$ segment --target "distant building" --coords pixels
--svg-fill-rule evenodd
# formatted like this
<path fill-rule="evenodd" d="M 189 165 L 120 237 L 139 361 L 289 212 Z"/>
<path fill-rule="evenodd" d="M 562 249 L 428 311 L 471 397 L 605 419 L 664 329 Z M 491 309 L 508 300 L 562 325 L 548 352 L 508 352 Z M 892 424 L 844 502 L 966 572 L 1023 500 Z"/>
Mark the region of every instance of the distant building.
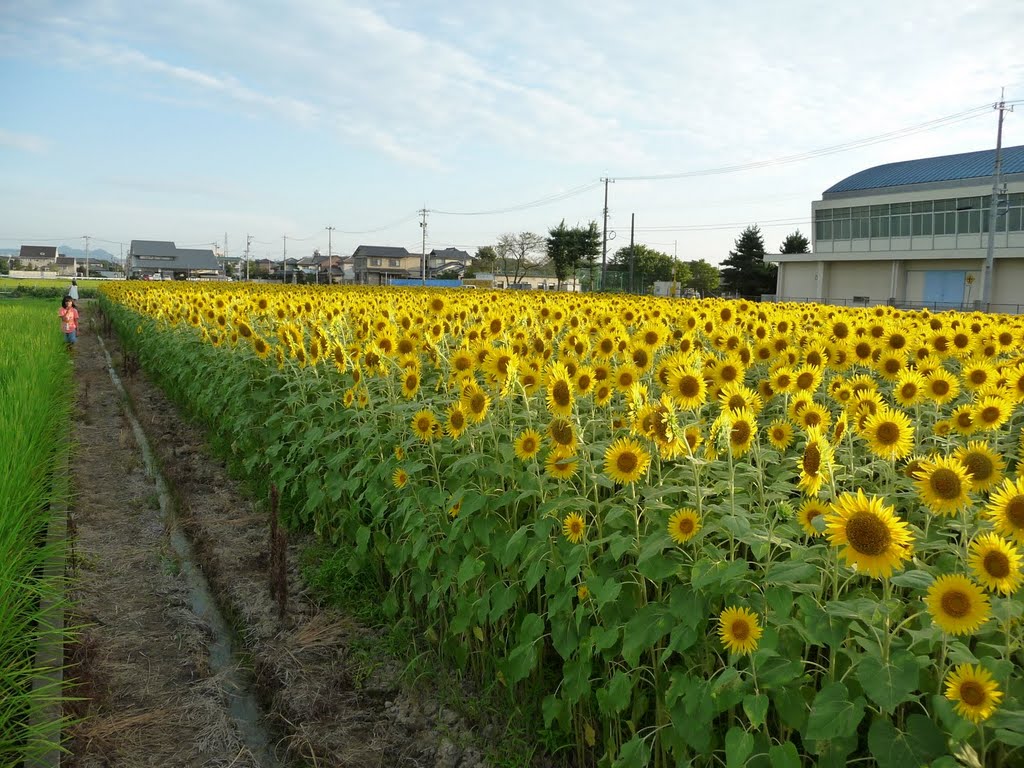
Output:
<path fill-rule="evenodd" d="M 983 267 L 987 252 L 995 151 L 989 150 L 886 164 L 857 172 L 825 190 L 821 200 L 813 202 L 812 252 L 804 254 L 771 254 L 765 258 L 778 263 L 777 295 L 780 300 L 804 300 L 861 306 L 885 303 L 908 308 L 957 309 L 973 307 L 982 298 Z M 999 312 L 1024 313 L 1024 146 L 1003 148 L 1001 175 L 1007 192 L 998 200 L 990 309 Z"/>
<path fill-rule="evenodd" d="M 472 258 L 468 252 L 452 247 L 441 250 L 435 249 L 428 254 L 428 277 L 435 276 L 442 273 L 454 273 L 461 277 L 470 266 Z"/>
<path fill-rule="evenodd" d="M 356 283 L 371 285 L 387 285 L 393 278 L 414 278 L 422 276 L 422 256 L 418 254 L 411 254 L 403 247 L 372 246 L 360 245 L 352 255 L 353 276 Z"/>
<path fill-rule="evenodd" d="M 21 245 L 18 259 L 25 269 L 34 269 L 55 268 L 56 262 L 58 255 L 56 246 Z"/>
<path fill-rule="evenodd" d="M 223 275 L 223 271 L 212 249 L 180 249 L 171 241 L 132 240 L 128 253 L 127 274 L 131 277 L 146 278 L 159 277 L 165 279 L 186 279 L 194 277 L 214 277 Z"/>

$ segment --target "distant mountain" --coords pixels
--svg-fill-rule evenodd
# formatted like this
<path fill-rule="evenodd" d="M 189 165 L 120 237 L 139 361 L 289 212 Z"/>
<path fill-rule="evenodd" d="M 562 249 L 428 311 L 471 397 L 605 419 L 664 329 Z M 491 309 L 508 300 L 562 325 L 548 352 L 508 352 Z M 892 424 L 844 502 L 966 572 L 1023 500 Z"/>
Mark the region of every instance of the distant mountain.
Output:
<path fill-rule="evenodd" d="M 57 251 L 59 255 L 63 255 L 84 260 L 86 255 L 84 248 L 77 248 L 65 245 L 57 246 Z M 90 259 L 102 260 L 114 262 L 122 261 L 121 258 L 103 249 L 90 249 L 89 254 Z M 0 248 L 0 256 L 17 256 L 20 252 L 20 248 Z"/>

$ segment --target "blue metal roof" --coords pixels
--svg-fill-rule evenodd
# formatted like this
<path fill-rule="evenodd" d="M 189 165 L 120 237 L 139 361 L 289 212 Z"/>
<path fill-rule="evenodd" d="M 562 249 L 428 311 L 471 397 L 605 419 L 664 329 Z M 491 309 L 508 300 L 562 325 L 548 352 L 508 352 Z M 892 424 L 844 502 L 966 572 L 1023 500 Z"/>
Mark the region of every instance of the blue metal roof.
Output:
<path fill-rule="evenodd" d="M 826 190 L 825 194 L 838 193 L 923 183 L 988 177 L 992 176 L 994 169 L 995 149 L 891 163 L 870 168 L 851 175 Z M 1024 145 L 1002 148 L 1002 174 L 1024 173 Z"/>

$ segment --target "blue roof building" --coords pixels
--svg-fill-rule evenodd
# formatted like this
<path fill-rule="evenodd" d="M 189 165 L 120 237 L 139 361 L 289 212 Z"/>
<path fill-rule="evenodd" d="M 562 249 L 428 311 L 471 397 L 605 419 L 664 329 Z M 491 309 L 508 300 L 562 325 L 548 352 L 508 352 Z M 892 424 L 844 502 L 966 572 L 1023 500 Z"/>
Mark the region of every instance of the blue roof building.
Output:
<path fill-rule="evenodd" d="M 812 253 L 771 256 L 779 264 L 777 294 L 779 300 L 806 300 L 850 306 L 893 305 L 907 308 L 952 309 L 980 309 L 1018 314 L 1024 313 L 1024 145 L 1002 148 L 999 195 L 995 209 L 994 261 L 989 306 L 979 307 L 990 231 L 995 149 L 888 163 L 859 171 L 826 188 L 820 200 L 812 202 Z"/>

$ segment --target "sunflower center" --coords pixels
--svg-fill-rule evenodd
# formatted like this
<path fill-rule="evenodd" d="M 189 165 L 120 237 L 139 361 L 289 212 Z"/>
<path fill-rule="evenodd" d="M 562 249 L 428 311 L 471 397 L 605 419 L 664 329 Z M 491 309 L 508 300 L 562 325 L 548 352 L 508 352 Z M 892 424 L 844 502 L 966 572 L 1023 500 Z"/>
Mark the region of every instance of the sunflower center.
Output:
<path fill-rule="evenodd" d="M 858 357 L 864 359 L 868 358 L 872 353 L 873 349 L 869 342 L 859 342 L 855 348 L 855 352 Z"/>
<path fill-rule="evenodd" d="M 721 370 L 720 374 L 722 381 L 727 383 L 736 380 L 739 375 L 738 369 L 732 365 L 725 365 Z"/>
<path fill-rule="evenodd" d="M 631 373 L 627 372 L 622 372 L 619 376 L 619 383 L 623 388 L 627 388 L 632 385 L 634 379 Z"/>
<path fill-rule="evenodd" d="M 955 472 L 947 468 L 939 468 L 932 473 L 930 480 L 930 486 L 935 495 L 942 499 L 949 500 L 954 500 L 959 498 L 962 490 L 960 479 Z"/>
<path fill-rule="evenodd" d="M 616 466 L 619 471 L 624 474 L 631 474 L 636 468 L 639 462 L 638 457 L 631 451 L 625 450 L 616 459 Z"/>
<path fill-rule="evenodd" d="M 979 416 L 982 421 L 986 423 L 993 423 L 998 421 L 1001 412 L 999 408 L 995 406 L 987 406 L 980 412 Z"/>
<path fill-rule="evenodd" d="M 973 422 L 973 417 L 969 411 L 963 411 L 957 414 L 956 419 L 957 425 L 962 428 L 970 428 Z"/>
<path fill-rule="evenodd" d="M 427 417 L 420 417 L 417 421 L 417 430 L 421 433 L 425 434 L 430 432 L 432 428 L 431 420 Z"/>
<path fill-rule="evenodd" d="M 900 392 L 903 398 L 907 399 L 911 399 L 915 397 L 917 393 L 917 386 L 911 382 L 907 382 L 902 385 Z"/>
<path fill-rule="evenodd" d="M 524 439 L 522 444 L 522 448 L 525 453 L 533 453 L 536 449 L 536 443 L 535 439 L 531 436 Z"/>
<path fill-rule="evenodd" d="M 405 383 L 407 389 L 412 390 L 416 388 L 418 384 L 418 376 L 415 374 L 409 374 L 406 378 Z"/>
<path fill-rule="evenodd" d="M 741 619 L 737 619 L 732 624 L 730 628 L 733 638 L 737 641 L 745 641 L 750 635 L 750 627 L 747 621 Z"/>
<path fill-rule="evenodd" d="M 869 556 L 878 556 L 887 551 L 892 541 L 890 531 L 884 520 L 869 512 L 856 512 L 849 519 L 846 526 L 846 535 L 851 547 L 861 554 Z"/>
<path fill-rule="evenodd" d="M 681 518 L 677 524 L 677 531 L 683 535 L 688 535 L 692 533 L 694 529 L 694 522 L 689 518 Z"/>
<path fill-rule="evenodd" d="M 552 390 L 552 398 L 557 405 L 564 408 L 571 404 L 571 395 L 568 384 L 563 380 L 558 380 Z"/>
<path fill-rule="evenodd" d="M 678 390 L 683 397 L 691 398 L 697 396 L 700 390 L 698 379 L 692 375 L 686 375 L 679 379 Z"/>
<path fill-rule="evenodd" d="M 984 687 L 976 681 L 972 680 L 962 682 L 959 691 L 961 700 L 967 705 L 973 707 L 981 706 L 986 700 L 986 695 Z"/>
<path fill-rule="evenodd" d="M 982 369 L 976 369 L 970 372 L 969 378 L 972 383 L 976 385 L 982 384 L 986 381 L 987 377 L 986 372 Z"/>
<path fill-rule="evenodd" d="M 1003 579 L 1010 575 L 1011 568 L 1009 559 L 1004 552 L 993 550 L 986 553 L 983 559 L 983 566 L 987 574 L 996 579 Z"/>
<path fill-rule="evenodd" d="M 902 366 L 901 362 L 895 358 L 890 358 L 885 361 L 884 366 L 885 371 L 890 374 L 894 374 L 899 372 Z"/>
<path fill-rule="evenodd" d="M 888 342 L 889 347 L 895 350 L 901 349 L 906 346 L 907 340 L 902 334 L 892 334 L 889 339 Z"/>
<path fill-rule="evenodd" d="M 803 372 L 797 378 L 797 386 L 801 389 L 808 389 L 814 384 L 814 374 L 807 372 Z"/>
<path fill-rule="evenodd" d="M 734 394 L 729 399 L 727 405 L 728 409 L 737 410 L 741 409 L 746 406 L 746 402 L 742 395 Z"/>
<path fill-rule="evenodd" d="M 564 421 L 558 421 L 553 424 L 551 428 L 551 436 L 559 445 L 571 445 L 573 437 L 571 425 Z"/>
<path fill-rule="evenodd" d="M 730 433 L 731 441 L 734 445 L 743 445 L 748 441 L 751 435 L 751 428 L 749 423 L 741 420 L 733 425 Z"/>
<path fill-rule="evenodd" d="M 898 442 L 900 438 L 900 431 L 899 427 L 895 422 L 884 422 L 877 427 L 876 434 L 876 438 L 879 443 L 883 445 L 890 446 Z"/>
<path fill-rule="evenodd" d="M 455 429 L 461 429 L 465 424 L 464 414 L 460 411 L 453 411 L 450 416 L 450 424 Z"/>
<path fill-rule="evenodd" d="M 1024 528 L 1024 495 L 1017 495 L 1008 501 L 1006 505 L 1006 518 L 1017 528 Z"/>
<path fill-rule="evenodd" d="M 968 474 L 974 481 L 983 481 L 988 479 L 992 476 L 994 469 L 993 463 L 986 455 L 979 453 L 969 453 L 961 460 Z"/>
<path fill-rule="evenodd" d="M 803 423 L 808 427 L 817 426 L 822 422 L 821 414 L 815 410 L 807 410 L 802 416 Z"/>
<path fill-rule="evenodd" d="M 803 468 L 806 474 L 813 476 L 818 474 L 821 463 L 821 455 L 819 447 L 813 444 L 809 444 L 804 451 L 803 464 Z"/>
<path fill-rule="evenodd" d="M 785 429 L 779 427 L 775 427 L 772 432 L 772 437 L 775 441 L 780 442 L 784 441 L 787 435 Z"/>
<path fill-rule="evenodd" d="M 465 356 L 458 356 L 455 361 L 455 366 L 456 370 L 461 371 L 465 371 L 470 369 L 472 365 L 472 361 L 469 357 Z"/>
<path fill-rule="evenodd" d="M 972 604 L 969 596 L 965 593 L 958 590 L 952 589 L 943 594 L 940 602 L 943 613 L 952 618 L 962 618 L 970 613 Z"/>
<path fill-rule="evenodd" d="M 934 394 L 938 396 L 946 395 L 950 391 L 949 383 L 943 379 L 937 379 L 931 383 L 931 389 Z"/>

